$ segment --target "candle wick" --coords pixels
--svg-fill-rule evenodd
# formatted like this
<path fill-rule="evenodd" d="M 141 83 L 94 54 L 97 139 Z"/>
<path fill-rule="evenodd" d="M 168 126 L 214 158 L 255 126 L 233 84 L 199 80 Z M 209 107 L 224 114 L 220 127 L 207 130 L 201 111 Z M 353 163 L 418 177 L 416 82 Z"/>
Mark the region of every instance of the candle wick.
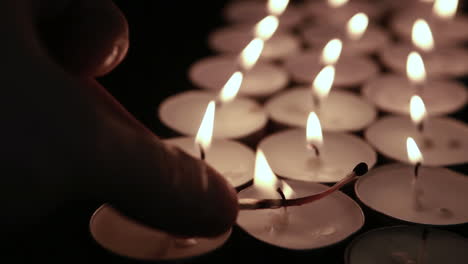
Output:
<path fill-rule="evenodd" d="M 280 187 L 278 187 L 276 191 L 278 192 L 281 197 L 282 201 L 285 201 L 286 199 L 286 197 L 284 193 Z"/>
<path fill-rule="evenodd" d="M 419 133 L 423 134 L 424 132 L 424 127 L 425 129 L 424 122 L 422 121 L 418 124 L 417 125 L 417 129 Z"/>
<path fill-rule="evenodd" d="M 312 99 L 313 105 L 317 113 L 320 109 L 320 100 L 317 95 L 316 96 L 313 92 L 312 95 Z"/>
<path fill-rule="evenodd" d="M 313 143 L 309 143 L 308 146 L 309 149 L 313 149 L 315 153 L 316 156 L 319 157 L 320 157 L 320 151 L 318 147 L 314 144 Z"/>
<path fill-rule="evenodd" d="M 206 157 L 205 151 L 204 150 L 201 144 L 198 144 L 200 153 L 200 159 L 204 161 Z"/>
<path fill-rule="evenodd" d="M 419 175 L 419 169 L 421 166 L 421 162 L 417 162 L 419 163 L 416 163 L 414 170 L 415 181 L 416 179 L 417 181 L 417 179 Z"/>

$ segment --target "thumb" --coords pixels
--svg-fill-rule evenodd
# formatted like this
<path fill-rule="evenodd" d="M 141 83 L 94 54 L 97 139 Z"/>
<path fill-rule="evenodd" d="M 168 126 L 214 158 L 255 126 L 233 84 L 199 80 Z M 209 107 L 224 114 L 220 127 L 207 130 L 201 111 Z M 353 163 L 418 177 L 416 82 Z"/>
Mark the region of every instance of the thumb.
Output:
<path fill-rule="evenodd" d="M 136 220 L 153 227 L 167 231 L 173 234 L 187 236 L 213 236 L 224 232 L 231 227 L 237 217 L 237 197 L 235 191 L 220 174 L 204 162 L 194 158 L 175 147 L 170 146 L 164 143 L 145 128 L 131 116 L 101 87 L 95 82 L 93 90 L 96 94 L 99 120 L 97 162 L 101 174 L 90 179 L 90 184 L 94 186 L 94 193 L 102 200 L 110 203 L 124 214 Z"/>

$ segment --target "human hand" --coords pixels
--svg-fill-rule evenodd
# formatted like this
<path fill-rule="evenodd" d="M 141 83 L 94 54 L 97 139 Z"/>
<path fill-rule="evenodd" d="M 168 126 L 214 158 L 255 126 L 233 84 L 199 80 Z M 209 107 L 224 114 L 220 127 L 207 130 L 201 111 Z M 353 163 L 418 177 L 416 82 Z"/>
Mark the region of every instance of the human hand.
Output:
<path fill-rule="evenodd" d="M 3 122 L 0 134 L 3 139 L 1 164 L 4 170 L 0 200 L 7 214 L 0 219 L 3 230 L 16 233 L 26 229 L 53 212 L 57 207 L 74 200 L 96 199 L 108 202 L 125 214 L 148 225 L 179 235 L 188 236 L 214 236 L 227 230 L 234 223 L 237 213 L 237 200 L 235 192 L 217 171 L 174 147 L 166 145 L 127 112 L 94 78 L 110 71 L 122 61 L 128 48 L 128 29 L 125 18 L 110 0 L 8 0 L 0 2 L 0 28 L 3 38 L 0 51 L 0 83 L 3 89 L 1 112 Z M 201 178 L 204 174 L 208 179 L 208 189 L 202 189 Z"/>

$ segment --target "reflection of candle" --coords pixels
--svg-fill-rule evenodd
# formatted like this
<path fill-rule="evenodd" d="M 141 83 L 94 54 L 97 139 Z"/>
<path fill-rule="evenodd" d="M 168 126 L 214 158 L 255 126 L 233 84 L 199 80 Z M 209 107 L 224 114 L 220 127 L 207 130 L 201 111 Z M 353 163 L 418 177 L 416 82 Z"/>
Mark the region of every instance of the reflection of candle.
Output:
<path fill-rule="evenodd" d="M 275 209 L 249 210 L 240 211 L 237 222 L 242 229 L 259 240 L 276 246 L 291 249 L 313 249 L 338 243 L 356 231 L 363 225 L 364 219 L 362 212 L 355 202 L 341 192 L 334 192 L 326 197 L 308 204 L 292 207 L 283 207 Z M 250 187 L 243 190 L 238 195 L 240 199 L 291 199 L 305 196 L 326 190 L 326 186 L 320 184 L 310 183 L 287 182 L 278 180 L 274 174 L 261 150 L 258 150 L 255 169 L 254 184 Z"/>
<path fill-rule="evenodd" d="M 439 167 L 421 167 L 418 172 L 416 193 L 413 188 L 414 176 L 414 166 L 399 164 L 389 164 L 373 169 L 366 175 L 359 178 L 355 185 L 355 191 L 358 198 L 367 206 L 374 210 L 391 217 L 404 221 L 421 224 L 440 225 L 451 225 L 468 223 L 468 212 L 466 209 L 466 204 L 459 201 L 466 201 L 468 198 L 468 179 L 466 176 L 448 169 Z M 415 207 L 413 201 L 415 195 L 418 200 L 420 207 Z M 426 163 L 429 152 L 425 152 L 424 162 Z M 404 142 L 402 147 L 405 148 Z"/>
<path fill-rule="evenodd" d="M 431 117 L 430 121 L 425 126 L 424 131 L 425 137 L 431 140 L 431 144 L 425 144 L 424 138 L 420 137 L 420 133 L 409 117 L 399 116 L 387 116 L 377 121 L 366 129 L 365 134 L 367 141 L 371 144 L 382 154 L 393 159 L 404 162 L 408 162 L 405 146 L 406 137 L 413 137 L 424 152 L 425 165 L 432 166 L 442 166 L 460 164 L 468 162 L 468 125 L 450 118 L 442 117 Z"/>
<path fill-rule="evenodd" d="M 116 254 L 131 258 L 149 261 L 163 261 L 187 259 L 197 257 L 213 251 L 219 248 L 227 241 L 231 234 L 231 230 L 219 236 L 212 238 L 197 238 L 195 244 L 181 244 L 180 239 L 160 230 L 154 229 L 136 222 L 121 214 L 109 205 L 105 204 L 97 209 L 94 213 L 90 221 L 90 231 L 94 239 L 104 248 Z"/>
<path fill-rule="evenodd" d="M 440 263 L 468 263 L 468 255 L 466 251 L 468 247 L 468 240 L 458 234 L 437 229 L 414 226 L 391 226 L 372 230 L 357 237 L 348 245 L 345 254 L 345 264 L 366 264 L 385 263 L 406 264 L 413 263 L 417 264 Z M 423 258 L 420 258 L 422 248 L 423 250 Z"/>

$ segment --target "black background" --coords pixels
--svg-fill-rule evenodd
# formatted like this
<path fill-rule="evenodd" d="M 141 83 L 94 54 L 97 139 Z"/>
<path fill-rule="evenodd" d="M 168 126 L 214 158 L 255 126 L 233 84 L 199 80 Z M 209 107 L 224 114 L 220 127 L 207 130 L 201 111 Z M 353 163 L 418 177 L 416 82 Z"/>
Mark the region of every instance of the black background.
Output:
<path fill-rule="evenodd" d="M 187 78 L 187 71 L 191 63 L 213 53 L 208 49 L 206 38 L 209 32 L 225 23 L 220 12 L 227 1 L 199 1 L 119 0 L 116 2 L 126 16 L 130 27 L 130 49 L 127 57 L 122 64 L 111 73 L 99 80 L 134 116 L 162 138 L 170 134 L 157 118 L 156 113 L 157 106 L 166 97 L 181 91 L 194 88 Z M 88 222 L 91 215 L 100 205 L 97 201 L 80 201 L 60 209 L 45 222 L 41 224 L 41 229 L 31 234 L 29 239 L 2 248 L 16 254 L 17 261 L 28 263 L 36 262 L 55 263 L 138 263 L 141 262 L 124 258 L 108 252 L 95 243 L 88 231 Z M 195 263 L 300 263 L 313 263 L 334 264 L 343 263 L 343 253 L 345 247 L 353 237 L 336 246 L 310 252 L 296 252 L 275 248 L 256 241 L 248 236 L 236 227 L 232 236 L 225 246 L 212 254 L 191 261 Z M 367 214 L 366 226 L 360 233 L 375 227 Z M 465 110 L 457 113 L 453 116 L 466 121 Z M 463 166 L 455 169 L 466 172 Z"/>

